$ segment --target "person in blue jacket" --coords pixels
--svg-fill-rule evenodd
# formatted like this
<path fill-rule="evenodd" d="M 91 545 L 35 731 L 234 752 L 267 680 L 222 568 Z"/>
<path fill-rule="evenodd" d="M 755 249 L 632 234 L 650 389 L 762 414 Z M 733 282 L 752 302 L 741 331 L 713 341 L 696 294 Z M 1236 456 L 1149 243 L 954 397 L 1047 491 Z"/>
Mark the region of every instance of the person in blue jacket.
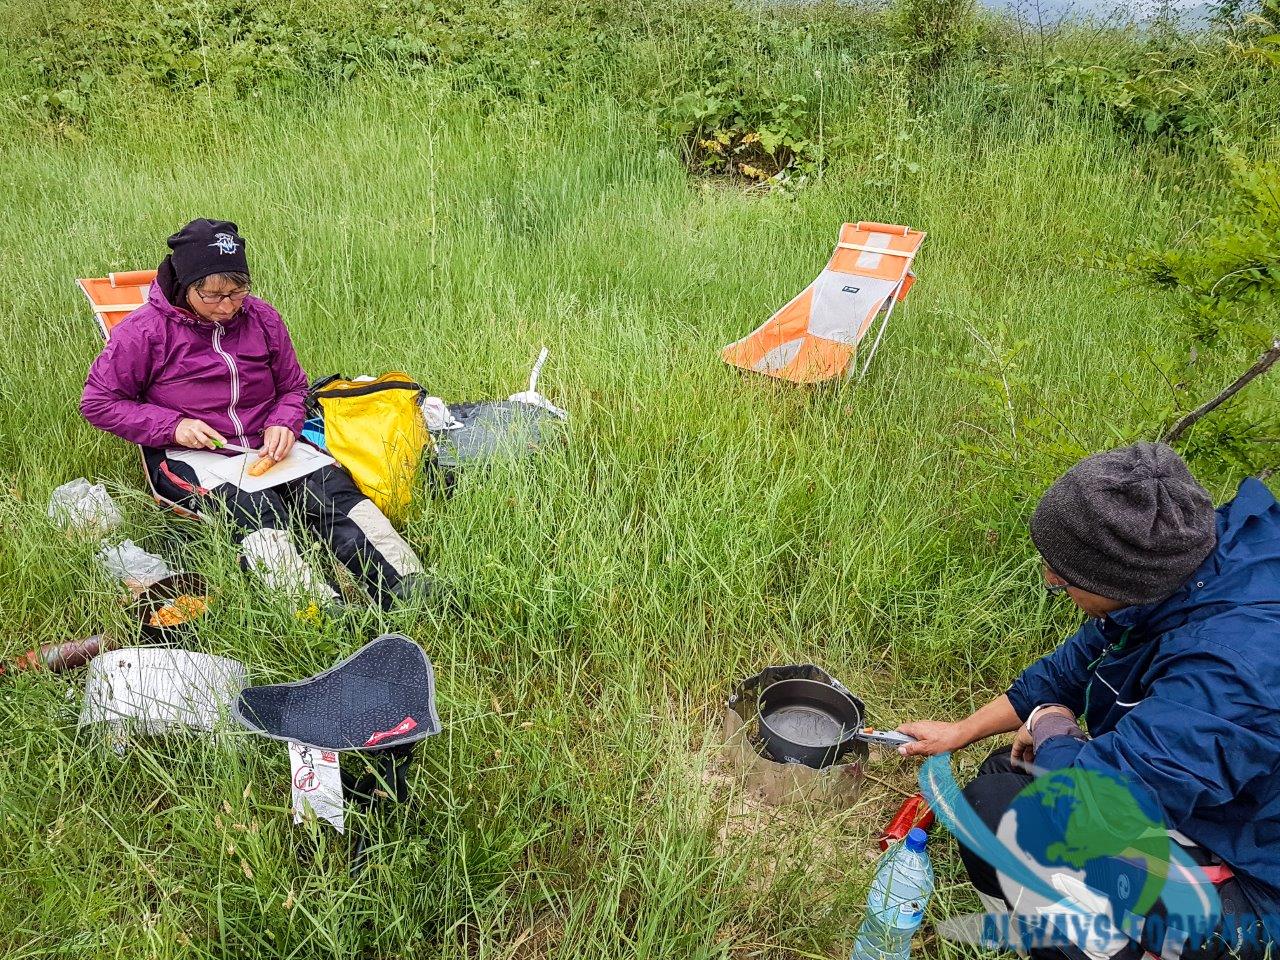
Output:
<path fill-rule="evenodd" d="M 1184 958 L 1227 956 L 1262 957 L 1280 917 L 1280 504 L 1262 481 L 1246 478 L 1233 500 L 1217 510 L 1177 453 L 1164 444 L 1142 443 L 1089 456 L 1054 483 L 1035 509 L 1029 530 L 1042 559 L 1047 590 L 1067 596 L 1090 617 L 1076 634 L 1022 672 L 1005 693 L 960 722 L 920 721 L 899 728 L 919 740 L 900 749 L 904 754 L 924 756 L 955 750 L 986 737 L 1017 730 L 1012 746 L 989 756 L 963 794 L 992 831 L 1035 776 L 1066 770 L 1099 772 L 1129 785 L 1145 807 L 1158 812 L 1173 837 L 1213 879 L 1223 907 L 1215 937 L 1181 953 Z M 961 848 L 970 879 L 982 895 L 1003 896 L 997 872 L 976 852 Z M 1110 956 L 1160 954 L 1163 943 L 1129 943 Z"/>

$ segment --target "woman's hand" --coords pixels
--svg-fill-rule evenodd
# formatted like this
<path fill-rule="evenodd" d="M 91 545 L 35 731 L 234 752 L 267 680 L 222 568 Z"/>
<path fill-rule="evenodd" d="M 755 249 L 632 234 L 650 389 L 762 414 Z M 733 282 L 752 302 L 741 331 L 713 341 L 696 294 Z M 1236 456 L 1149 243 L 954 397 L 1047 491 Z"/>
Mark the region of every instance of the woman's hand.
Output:
<path fill-rule="evenodd" d="M 907 723 L 898 727 L 898 731 L 916 737 L 916 742 L 902 745 L 897 749 L 902 756 L 931 756 L 939 753 L 958 750 L 972 742 L 963 723 L 956 723 L 926 720 Z"/>
<path fill-rule="evenodd" d="M 174 441 L 180 446 L 191 449 L 216 449 L 226 443 L 225 439 L 216 431 L 201 420 L 190 418 L 184 418 L 177 425 L 174 435 Z"/>
<path fill-rule="evenodd" d="M 268 457 L 274 461 L 278 462 L 286 458 L 294 445 L 295 437 L 291 429 L 284 426 L 275 425 L 266 427 L 264 434 L 264 442 L 260 452 L 261 457 Z"/>

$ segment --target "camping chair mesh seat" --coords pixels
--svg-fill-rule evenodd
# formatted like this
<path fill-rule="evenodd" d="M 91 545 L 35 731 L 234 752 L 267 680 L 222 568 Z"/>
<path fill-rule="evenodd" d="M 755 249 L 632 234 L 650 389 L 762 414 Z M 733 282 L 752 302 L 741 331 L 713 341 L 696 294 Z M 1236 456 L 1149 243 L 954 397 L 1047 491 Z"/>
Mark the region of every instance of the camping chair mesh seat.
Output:
<path fill-rule="evenodd" d="M 435 704 L 435 680 L 431 662 L 421 647 L 403 634 L 383 634 L 333 666 L 303 680 L 243 688 L 234 706 L 233 715 L 242 725 L 260 735 L 277 740 L 302 743 L 322 750 L 372 752 L 410 745 L 439 733 L 443 729 Z"/>
<path fill-rule="evenodd" d="M 92 307 L 101 337 L 105 342 L 119 323 L 147 302 L 150 286 L 156 275 L 155 269 L 109 273 L 107 277 L 78 279 L 77 283 Z M 145 451 L 139 447 L 143 476 L 153 500 L 158 504 L 187 519 L 200 519 L 199 514 L 183 507 L 160 495 L 152 483 L 145 459 Z"/>
<path fill-rule="evenodd" d="M 842 225 L 838 243 L 825 269 L 811 284 L 752 333 L 722 350 L 724 361 L 741 368 L 798 383 L 816 383 L 853 373 L 855 354 L 879 317 L 880 323 L 860 371 L 865 374 L 883 336 L 895 304 L 904 299 L 915 280 L 910 267 L 926 234 L 905 226 L 868 222 Z"/>

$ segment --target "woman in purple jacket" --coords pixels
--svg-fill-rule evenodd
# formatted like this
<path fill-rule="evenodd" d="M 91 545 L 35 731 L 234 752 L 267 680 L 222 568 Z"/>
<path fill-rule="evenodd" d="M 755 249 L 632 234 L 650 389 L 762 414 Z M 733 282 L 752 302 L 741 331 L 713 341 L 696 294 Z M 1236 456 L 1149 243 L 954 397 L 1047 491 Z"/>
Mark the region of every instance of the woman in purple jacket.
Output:
<path fill-rule="evenodd" d="M 279 313 L 264 300 L 252 296 L 244 240 L 233 222 L 197 219 L 167 240 L 172 252 L 160 266 L 147 303 L 119 324 L 90 370 L 79 409 L 92 425 L 143 447 L 148 472 L 159 494 L 201 514 L 220 512 L 232 521 L 247 566 L 259 574 L 270 588 L 296 597 L 331 602 L 338 597 L 332 586 L 309 569 L 287 533 L 291 520 L 327 541 L 340 561 L 361 579 L 383 607 L 427 586 L 419 559 L 376 506 L 361 493 L 347 472 L 335 463 L 267 489 L 249 492 L 207 471 L 208 455 L 190 455 L 184 451 L 215 450 L 227 442 L 255 450 L 279 462 L 289 454 L 301 432 L 308 382 Z"/>

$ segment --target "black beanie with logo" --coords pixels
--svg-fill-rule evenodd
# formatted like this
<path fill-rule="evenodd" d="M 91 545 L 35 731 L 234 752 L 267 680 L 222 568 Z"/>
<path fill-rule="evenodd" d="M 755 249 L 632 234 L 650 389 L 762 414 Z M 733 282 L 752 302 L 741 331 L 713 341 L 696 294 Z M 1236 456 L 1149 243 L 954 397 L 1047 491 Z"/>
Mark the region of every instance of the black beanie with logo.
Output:
<path fill-rule="evenodd" d="M 172 305 L 185 308 L 187 291 L 190 286 L 212 275 L 236 273 L 249 275 L 244 239 L 240 235 L 234 222 L 201 218 L 192 221 L 167 239 L 172 252 L 160 265 L 156 279 Z"/>

